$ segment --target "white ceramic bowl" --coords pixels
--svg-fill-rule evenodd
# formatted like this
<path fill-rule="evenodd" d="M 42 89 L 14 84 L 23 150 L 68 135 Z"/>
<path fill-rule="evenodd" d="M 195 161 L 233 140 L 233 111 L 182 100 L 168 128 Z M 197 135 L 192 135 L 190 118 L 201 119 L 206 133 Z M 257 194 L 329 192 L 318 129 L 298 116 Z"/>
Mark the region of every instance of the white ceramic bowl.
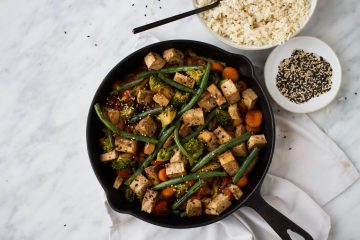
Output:
<path fill-rule="evenodd" d="M 265 64 L 264 73 L 265 83 L 268 91 L 275 102 L 283 108 L 291 112 L 300 113 L 307 113 L 319 110 L 329 104 L 336 96 L 339 90 L 341 83 L 341 67 L 338 58 L 332 49 L 325 43 L 319 39 L 312 37 L 300 36 L 302 37 L 295 37 L 291 39 L 286 43 L 275 48 L 268 57 Z M 291 56 L 291 53 L 296 49 L 302 49 L 306 52 L 312 52 L 324 58 L 328 62 L 329 62 L 332 68 L 332 85 L 329 91 L 304 103 L 297 104 L 292 102 L 281 94 L 276 85 L 276 77 L 279 65 L 282 60 Z"/>
<path fill-rule="evenodd" d="M 198 14 L 198 18 L 199 18 L 201 23 L 205 26 L 205 28 L 221 41 L 226 44 L 235 48 L 243 50 L 261 50 L 271 48 L 276 46 L 279 44 L 272 44 L 259 46 L 249 45 L 241 45 L 237 44 L 229 39 L 222 36 L 215 32 L 209 27 L 207 25 L 205 21 Z M 309 16 L 306 22 L 302 28 L 298 31 L 294 33 L 292 37 L 296 36 L 300 31 L 304 28 L 311 18 L 315 10 L 317 4 L 317 0 L 309 0 L 310 4 Z M 193 3 L 194 7 L 197 7 L 196 3 L 197 1 L 198 0 L 193 0 Z"/>

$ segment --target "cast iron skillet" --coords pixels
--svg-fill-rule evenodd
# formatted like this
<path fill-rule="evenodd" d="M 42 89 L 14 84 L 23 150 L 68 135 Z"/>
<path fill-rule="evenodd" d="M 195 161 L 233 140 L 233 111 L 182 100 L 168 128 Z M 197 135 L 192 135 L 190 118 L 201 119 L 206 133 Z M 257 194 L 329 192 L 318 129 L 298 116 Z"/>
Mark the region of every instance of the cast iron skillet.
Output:
<path fill-rule="evenodd" d="M 147 46 L 129 55 L 114 67 L 101 83 L 95 95 L 91 104 L 88 116 L 86 137 L 89 157 L 94 171 L 106 194 L 109 204 L 115 211 L 132 215 L 149 223 L 170 228 L 186 228 L 199 227 L 216 222 L 228 216 L 241 207 L 246 206 L 251 207 L 263 217 L 282 239 L 291 240 L 287 230 L 291 230 L 301 235 L 307 240 L 313 239 L 308 233 L 279 212 L 264 201 L 260 194 L 261 185 L 270 165 L 273 154 L 275 141 L 275 129 L 273 113 L 267 96 L 255 76 L 253 65 L 247 58 L 241 55 L 230 53 L 209 44 L 201 42 L 188 40 L 172 40 L 157 43 Z M 175 215 L 162 216 L 152 215 L 145 213 L 140 210 L 139 203 L 128 203 L 120 192 L 111 187 L 115 178 L 115 173 L 111 168 L 109 164 L 105 164 L 99 161 L 100 149 L 98 145 L 98 139 L 101 137 L 103 125 L 97 117 L 93 107 L 96 102 L 103 103 L 107 95 L 111 90 L 111 86 L 114 81 L 119 80 L 141 64 L 145 55 L 150 51 L 161 52 L 166 49 L 173 47 L 182 50 L 192 49 L 199 55 L 205 56 L 226 62 L 230 66 L 236 67 L 254 90 L 259 97 L 258 106 L 263 114 L 263 124 L 262 128 L 268 142 L 267 146 L 260 153 L 259 160 L 254 169 L 249 176 L 250 182 L 244 190 L 243 198 L 233 203 L 231 207 L 224 212 L 219 216 L 204 216 L 189 218 L 182 218 Z"/>

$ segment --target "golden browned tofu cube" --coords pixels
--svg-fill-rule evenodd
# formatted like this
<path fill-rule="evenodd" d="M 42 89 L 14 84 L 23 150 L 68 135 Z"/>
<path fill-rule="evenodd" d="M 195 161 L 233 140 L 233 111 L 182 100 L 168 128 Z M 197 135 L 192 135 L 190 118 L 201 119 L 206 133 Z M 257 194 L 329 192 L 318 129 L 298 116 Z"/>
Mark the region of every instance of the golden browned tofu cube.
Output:
<path fill-rule="evenodd" d="M 158 172 L 158 167 L 156 166 L 149 166 L 144 169 L 146 175 L 150 181 L 153 185 L 156 185 L 160 183 L 160 181 L 157 174 Z"/>
<path fill-rule="evenodd" d="M 236 200 L 239 200 L 243 194 L 243 193 L 239 187 L 233 184 L 232 183 L 229 187 L 230 190 L 232 194 Z"/>
<path fill-rule="evenodd" d="M 199 134 L 197 138 L 205 142 L 206 142 L 207 147 L 208 151 L 212 151 L 213 150 L 218 146 L 217 141 L 217 140 L 214 133 L 207 130 L 204 130 Z"/>
<path fill-rule="evenodd" d="M 101 154 L 100 156 L 100 160 L 103 162 L 115 160 L 117 157 L 117 152 L 114 150 L 111 151 L 106 153 Z"/>
<path fill-rule="evenodd" d="M 233 151 L 234 156 L 241 157 L 246 157 L 247 155 L 247 150 L 246 143 L 242 143 L 232 148 L 232 153 Z"/>
<path fill-rule="evenodd" d="M 234 83 L 231 79 L 229 79 L 225 81 L 221 84 L 221 89 L 228 103 L 231 104 L 238 103 L 236 102 L 240 101 L 240 94 Z"/>
<path fill-rule="evenodd" d="M 187 76 L 180 73 L 176 72 L 174 76 L 173 80 L 181 84 L 190 88 L 194 88 L 195 82 L 195 80 Z"/>
<path fill-rule="evenodd" d="M 142 201 L 142 205 L 141 210 L 142 211 L 149 213 L 152 213 L 156 203 L 158 196 L 158 192 L 153 190 L 148 189 L 146 192 Z"/>
<path fill-rule="evenodd" d="M 235 135 L 236 137 L 240 136 L 245 133 L 246 133 L 246 127 L 242 124 L 238 126 L 237 126 L 235 131 Z"/>
<path fill-rule="evenodd" d="M 154 52 L 150 52 L 145 56 L 144 61 L 148 69 L 153 70 L 158 70 L 162 68 L 166 63 L 164 59 L 158 54 Z"/>
<path fill-rule="evenodd" d="M 239 169 L 239 165 L 232 153 L 231 151 L 226 151 L 226 152 L 218 156 L 217 158 L 224 169 L 230 176 L 234 176 L 237 172 Z"/>
<path fill-rule="evenodd" d="M 174 48 L 171 48 L 164 51 L 163 52 L 163 57 L 167 63 L 168 62 L 170 64 L 183 64 L 184 60 L 184 54 L 180 51 Z"/>
<path fill-rule="evenodd" d="M 210 93 L 209 94 L 208 92 L 204 94 L 202 98 L 198 101 L 198 105 L 206 112 L 210 112 L 211 110 L 217 106 L 217 104 L 214 97 L 212 97 Z"/>
<path fill-rule="evenodd" d="M 115 125 L 119 122 L 120 116 L 120 112 L 117 110 L 108 108 L 107 110 L 107 114 L 109 119 L 111 123 Z"/>
<path fill-rule="evenodd" d="M 150 137 L 155 135 L 157 128 L 157 123 L 153 120 L 151 116 L 150 115 L 141 120 L 140 121 L 136 126 L 135 129 L 135 131 L 141 134 L 141 135 L 150 136 Z"/>
<path fill-rule="evenodd" d="M 242 102 L 246 105 L 249 110 L 255 107 L 258 97 L 256 93 L 250 87 L 242 92 Z"/>
<path fill-rule="evenodd" d="M 120 152 L 132 153 L 136 153 L 137 147 L 137 141 L 123 138 L 119 137 L 117 137 L 116 136 L 115 141 L 116 150 Z"/>
<path fill-rule="evenodd" d="M 220 106 L 221 105 L 227 102 L 226 101 L 226 100 L 219 89 L 217 88 L 215 84 L 211 84 L 207 89 L 207 90 L 215 100 L 217 104 L 218 105 Z"/>
<path fill-rule="evenodd" d="M 124 180 L 124 179 L 119 176 L 117 176 L 113 184 L 113 188 L 115 189 L 119 189 L 122 184 Z"/>
<path fill-rule="evenodd" d="M 192 132 L 192 130 L 189 124 L 185 123 L 183 123 L 179 129 L 179 135 L 182 137 L 184 137 L 188 135 Z"/>
<path fill-rule="evenodd" d="M 231 118 L 234 119 L 241 119 L 241 118 L 237 104 L 231 104 L 228 108 L 228 112 Z"/>
<path fill-rule="evenodd" d="M 141 105 L 148 105 L 152 103 L 153 93 L 151 91 L 147 90 L 139 90 L 137 94 L 137 103 Z"/>
<path fill-rule="evenodd" d="M 186 173 L 185 164 L 182 162 L 177 162 L 173 163 L 170 163 L 165 165 L 166 169 L 166 173 L 167 177 L 172 178 L 173 178 L 185 175 Z"/>
<path fill-rule="evenodd" d="M 231 201 L 229 197 L 229 196 L 226 195 L 221 193 L 221 194 L 216 195 L 207 206 L 205 213 L 211 215 L 219 215 L 229 207 L 231 206 Z"/>
<path fill-rule="evenodd" d="M 169 87 L 163 87 L 153 96 L 153 100 L 158 104 L 161 106 L 167 106 L 169 103 L 173 95 L 173 90 Z"/>
<path fill-rule="evenodd" d="M 182 119 L 184 123 L 186 123 L 190 126 L 198 125 L 202 125 L 205 123 L 203 110 L 201 108 L 197 108 L 195 109 L 191 109 L 187 111 L 182 115 Z"/>
<path fill-rule="evenodd" d="M 232 136 L 225 130 L 221 127 L 220 126 L 218 127 L 214 130 L 214 133 L 218 143 L 221 144 L 223 144 L 227 142 L 232 139 Z"/>
<path fill-rule="evenodd" d="M 258 148 L 262 148 L 262 147 L 266 146 L 267 142 L 264 134 L 260 134 L 262 135 L 254 135 L 250 137 L 247 143 L 248 147 L 249 151 L 250 150 L 256 147 Z"/>
<path fill-rule="evenodd" d="M 180 150 L 175 150 L 174 155 L 171 157 L 170 162 L 170 163 L 174 163 L 179 162 L 184 163 L 185 166 L 187 163 L 187 158 L 183 156 Z"/>
<path fill-rule="evenodd" d="M 163 148 L 167 148 L 171 146 L 172 143 L 174 138 L 174 134 L 171 134 L 167 139 L 163 145 Z"/>
<path fill-rule="evenodd" d="M 190 199 L 187 201 L 186 208 L 186 214 L 188 217 L 199 216 L 202 214 L 202 205 L 201 200 L 195 199 Z"/>
<path fill-rule="evenodd" d="M 131 182 L 130 187 L 135 194 L 139 197 L 142 197 L 145 193 L 148 187 L 150 187 L 151 183 L 150 182 L 146 177 L 141 174 L 140 174 Z"/>
<path fill-rule="evenodd" d="M 145 154 L 150 155 L 155 149 L 155 144 L 147 142 L 144 147 L 144 152 Z"/>

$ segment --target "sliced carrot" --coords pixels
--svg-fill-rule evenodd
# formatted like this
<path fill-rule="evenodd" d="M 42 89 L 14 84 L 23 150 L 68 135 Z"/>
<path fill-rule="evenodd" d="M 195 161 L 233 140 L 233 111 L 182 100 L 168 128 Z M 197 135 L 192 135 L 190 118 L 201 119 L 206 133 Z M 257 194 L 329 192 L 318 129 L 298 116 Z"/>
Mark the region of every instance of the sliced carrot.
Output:
<path fill-rule="evenodd" d="M 215 61 L 211 61 L 211 70 L 213 71 L 217 71 L 222 72 L 224 68 L 223 65 Z"/>
<path fill-rule="evenodd" d="M 166 170 L 164 167 L 163 169 L 162 169 L 158 172 L 158 176 L 159 180 L 163 181 L 167 181 L 168 177 L 167 179 Z"/>
<path fill-rule="evenodd" d="M 164 200 L 158 200 L 160 201 L 156 202 L 153 212 L 155 213 L 153 214 L 160 215 L 166 215 L 170 213 L 170 211 L 168 207 L 168 202 Z"/>
<path fill-rule="evenodd" d="M 246 175 L 240 178 L 240 180 L 235 184 L 240 188 L 241 188 L 245 186 L 248 182 L 249 181 L 247 176 Z"/>
<path fill-rule="evenodd" d="M 248 125 L 246 125 L 246 128 L 247 132 L 254 133 L 256 133 L 260 131 L 260 127 L 251 127 Z"/>
<path fill-rule="evenodd" d="M 169 198 L 174 195 L 175 191 L 174 187 L 167 187 L 163 189 L 162 188 L 161 195 L 162 196 L 167 199 L 168 198 Z"/>
<path fill-rule="evenodd" d="M 233 122 L 233 126 L 236 127 L 242 124 L 243 120 L 244 119 L 240 118 L 238 119 L 234 119 Z"/>
<path fill-rule="evenodd" d="M 260 111 L 256 109 L 252 109 L 247 112 L 245 119 L 246 124 L 250 127 L 255 128 L 260 127 L 260 126 L 262 122 L 262 115 L 261 111 Z"/>
<path fill-rule="evenodd" d="M 235 82 L 238 81 L 239 77 L 239 73 L 238 72 L 235 68 L 231 67 L 225 67 L 222 73 L 222 78 L 225 79 L 230 79 Z"/>
<path fill-rule="evenodd" d="M 240 90 L 241 92 L 247 89 L 248 87 L 247 83 L 245 81 L 241 80 L 242 81 L 238 81 L 240 82 L 238 83 L 240 87 Z"/>

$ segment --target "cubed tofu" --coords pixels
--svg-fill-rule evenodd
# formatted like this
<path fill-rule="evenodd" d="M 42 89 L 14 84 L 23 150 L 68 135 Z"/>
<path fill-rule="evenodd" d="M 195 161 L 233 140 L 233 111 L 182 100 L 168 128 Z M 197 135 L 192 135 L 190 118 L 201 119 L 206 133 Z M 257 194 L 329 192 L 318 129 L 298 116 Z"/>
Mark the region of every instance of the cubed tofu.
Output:
<path fill-rule="evenodd" d="M 213 215 L 219 215 L 229 207 L 231 206 L 231 202 L 230 197 L 222 193 L 215 196 L 208 205 L 205 211 L 206 214 Z"/>
<path fill-rule="evenodd" d="M 228 103 L 231 104 L 238 103 L 236 102 L 240 101 L 240 94 L 234 83 L 231 79 L 227 79 L 229 80 L 224 80 L 224 81 L 221 85 L 221 89 Z"/>
<path fill-rule="evenodd" d="M 232 194 L 236 200 L 239 200 L 243 194 L 243 193 L 239 187 L 233 184 L 229 185 L 229 188 Z"/>
<path fill-rule="evenodd" d="M 117 137 L 116 136 L 115 141 L 116 150 L 120 152 L 132 153 L 136 153 L 137 147 L 137 141 L 123 138 L 119 137 Z"/>
<path fill-rule="evenodd" d="M 235 135 L 236 137 L 240 136 L 245 133 L 246 133 L 246 127 L 242 124 L 238 126 L 237 126 L 235 131 Z"/>
<path fill-rule="evenodd" d="M 141 198 L 145 193 L 148 187 L 152 186 L 151 185 L 150 181 L 144 176 L 141 174 L 140 174 L 131 182 L 130 187 L 137 196 Z"/>
<path fill-rule="evenodd" d="M 220 126 L 218 127 L 214 130 L 214 133 L 218 143 L 221 144 L 223 144 L 227 142 L 232 139 L 232 136 L 225 130 L 221 127 Z"/>
<path fill-rule="evenodd" d="M 202 214 L 202 205 L 201 200 L 197 199 L 190 199 L 187 201 L 186 208 L 186 214 L 188 217 L 199 216 Z"/>
<path fill-rule="evenodd" d="M 153 185 L 156 185 L 160 183 L 160 181 L 158 177 L 158 167 L 156 166 L 149 166 L 144 169 L 145 173 L 149 180 Z"/>
<path fill-rule="evenodd" d="M 246 143 L 242 143 L 232 148 L 232 153 L 235 155 L 233 156 L 240 157 L 246 157 L 247 155 L 247 150 Z"/>
<path fill-rule="evenodd" d="M 122 177 L 118 176 L 117 176 L 113 184 L 113 188 L 118 190 L 122 184 L 124 180 Z"/>
<path fill-rule="evenodd" d="M 142 135 L 146 136 L 150 136 L 151 137 L 155 135 L 157 128 L 157 123 L 153 120 L 151 116 L 150 115 L 141 120 L 140 121 L 135 127 L 135 131 L 141 134 Z"/>
<path fill-rule="evenodd" d="M 180 126 L 179 131 L 179 135 L 182 137 L 184 137 L 188 135 L 192 132 L 192 130 L 189 124 L 185 123 L 184 123 Z"/>
<path fill-rule="evenodd" d="M 205 197 L 207 198 L 202 198 L 201 200 L 202 204 L 202 208 L 205 209 L 207 208 L 209 203 L 211 202 L 211 198 Z"/>
<path fill-rule="evenodd" d="M 250 150 L 256 147 L 259 148 L 260 148 L 264 147 L 267 143 L 266 139 L 264 134 L 260 134 L 262 135 L 254 135 L 250 137 L 247 143 L 248 147 L 249 151 Z"/>
<path fill-rule="evenodd" d="M 219 89 L 217 88 L 215 84 L 211 84 L 207 89 L 207 90 L 215 100 L 217 104 L 218 105 L 220 106 L 221 105 L 227 102 L 226 101 L 226 100 Z"/>
<path fill-rule="evenodd" d="M 218 156 L 217 158 L 224 169 L 230 176 L 234 176 L 237 172 L 239 169 L 239 165 L 231 151 L 226 151 L 226 152 Z"/>
<path fill-rule="evenodd" d="M 171 157 L 170 162 L 171 163 L 175 163 L 179 162 L 184 163 L 185 166 L 187 163 L 187 158 L 183 156 L 180 150 L 175 150 L 174 155 Z"/>
<path fill-rule="evenodd" d="M 189 124 L 189 126 L 200 125 L 204 125 L 205 123 L 203 110 L 201 108 L 197 108 L 195 109 L 191 109 L 185 112 L 182 116 L 182 118 L 183 122 Z"/>
<path fill-rule="evenodd" d="M 116 154 L 118 153 L 114 150 L 111 151 L 106 153 L 104 153 L 100 155 L 100 159 L 102 162 L 111 161 L 115 160 L 116 159 L 118 154 Z"/>
<path fill-rule="evenodd" d="M 145 56 L 144 61 L 148 69 L 153 70 L 158 70 L 162 68 L 166 63 L 166 61 L 158 54 L 154 52 L 150 52 Z"/>
<path fill-rule="evenodd" d="M 163 146 L 163 148 L 167 148 L 171 146 L 172 143 L 174 138 L 174 134 L 171 134 L 164 143 Z"/>
<path fill-rule="evenodd" d="M 242 92 L 242 101 L 246 106 L 249 110 L 255 107 L 258 97 L 256 93 L 250 87 Z"/>
<path fill-rule="evenodd" d="M 107 112 L 108 117 L 111 123 L 115 125 L 119 122 L 120 116 L 120 111 L 114 109 L 108 108 L 106 112 Z"/>
<path fill-rule="evenodd" d="M 144 147 L 144 152 L 145 154 L 150 155 L 155 149 L 155 144 L 147 142 Z"/>
<path fill-rule="evenodd" d="M 166 173 L 167 177 L 172 178 L 173 178 L 181 176 L 186 175 L 185 164 L 182 162 L 177 162 L 173 163 L 170 163 L 165 165 L 166 169 Z"/>
<path fill-rule="evenodd" d="M 153 96 L 153 100 L 158 104 L 161 106 L 167 106 L 169 103 L 173 95 L 173 90 L 171 88 L 167 87 L 163 87 Z"/>
<path fill-rule="evenodd" d="M 217 141 L 217 140 L 214 133 L 207 130 L 204 130 L 199 134 L 197 138 L 205 142 L 206 142 L 207 147 L 208 151 L 212 151 L 213 150 L 218 146 Z"/>
<path fill-rule="evenodd" d="M 241 118 L 237 104 L 231 104 L 228 108 L 228 112 L 231 118 L 234 119 L 241 119 Z"/>
<path fill-rule="evenodd" d="M 153 93 L 151 91 L 147 90 L 139 90 L 137 94 L 137 103 L 141 105 L 147 105 L 151 104 L 153 97 Z"/>
<path fill-rule="evenodd" d="M 187 76 L 180 73 L 176 72 L 174 76 L 173 80 L 181 84 L 190 88 L 194 88 L 195 82 L 195 80 Z"/>
<path fill-rule="evenodd" d="M 180 51 L 174 48 L 171 48 L 164 51 L 163 52 L 163 57 L 167 63 L 168 62 L 170 64 L 183 64 L 184 60 L 184 54 Z"/>
<path fill-rule="evenodd" d="M 158 196 L 158 192 L 153 190 L 148 189 L 146 192 L 142 201 L 142 205 L 141 210 L 142 211 L 149 213 L 152 213 L 156 203 Z"/>
<path fill-rule="evenodd" d="M 202 98 L 198 101 L 198 105 L 206 112 L 210 112 L 211 110 L 217 106 L 215 99 L 210 93 L 206 92 Z"/>

